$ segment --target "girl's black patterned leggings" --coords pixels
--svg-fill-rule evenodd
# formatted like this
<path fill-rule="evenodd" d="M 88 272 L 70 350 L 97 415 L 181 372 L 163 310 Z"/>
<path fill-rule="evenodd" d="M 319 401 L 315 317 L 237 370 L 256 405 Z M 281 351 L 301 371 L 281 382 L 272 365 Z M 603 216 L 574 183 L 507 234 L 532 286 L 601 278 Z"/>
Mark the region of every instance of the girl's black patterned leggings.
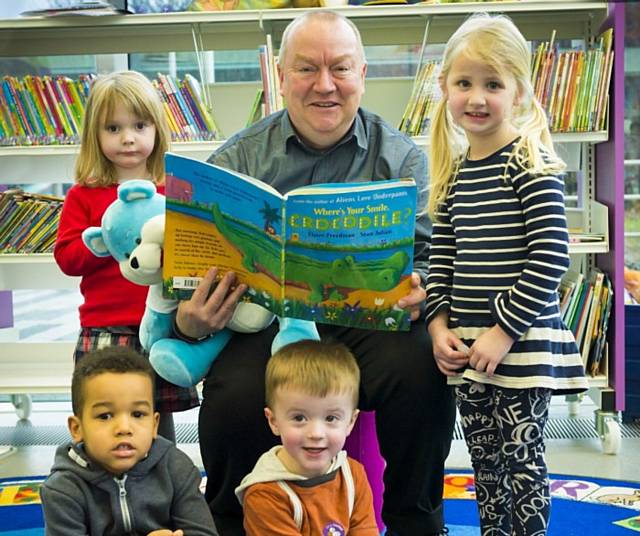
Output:
<path fill-rule="evenodd" d="M 462 421 L 462 426 L 474 470 L 476 495 L 480 518 L 482 536 L 544 536 L 547 532 L 550 510 L 549 482 L 544 455 L 543 431 L 548 418 L 551 390 L 542 388 L 520 389 L 510 389 L 472 382 L 467 382 L 456 387 L 456 401 Z"/>

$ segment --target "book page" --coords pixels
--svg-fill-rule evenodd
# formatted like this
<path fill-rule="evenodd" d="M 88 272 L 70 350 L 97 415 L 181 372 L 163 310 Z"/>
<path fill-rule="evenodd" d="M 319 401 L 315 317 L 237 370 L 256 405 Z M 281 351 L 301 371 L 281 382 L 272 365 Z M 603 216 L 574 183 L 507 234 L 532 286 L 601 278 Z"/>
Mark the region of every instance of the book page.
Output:
<path fill-rule="evenodd" d="M 166 220 L 163 269 L 165 296 L 188 298 L 208 269 L 214 266 L 218 268 L 220 277 L 229 271 L 235 272 L 238 281 L 249 285 L 252 295 L 279 296 L 281 283 L 280 263 L 282 244 L 282 197 L 275 189 L 255 179 L 203 162 L 167 153 L 166 160 Z M 259 303 L 266 306 L 277 301 L 265 299 Z"/>
<path fill-rule="evenodd" d="M 294 190 L 285 196 L 285 250 L 284 267 L 285 281 L 283 306 L 286 316 L 313 320 L 317 322 L 384 330 L 404 330 L 409 328 L 409 318 L 404 310 L 394 307 L 399 299 L 407 295 L 411 291 L 410 277 L 413 270 L 413 255 L 416 209 L 416 187 L 413 180 L 392 180 L 363 183 L 315 185 Z"/>

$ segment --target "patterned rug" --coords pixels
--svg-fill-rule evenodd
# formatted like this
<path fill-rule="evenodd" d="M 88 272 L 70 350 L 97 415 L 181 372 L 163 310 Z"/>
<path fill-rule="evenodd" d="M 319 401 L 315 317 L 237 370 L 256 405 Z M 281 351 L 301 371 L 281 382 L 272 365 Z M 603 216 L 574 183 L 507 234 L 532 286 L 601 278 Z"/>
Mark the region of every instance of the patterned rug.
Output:
<path fill-rule="evenodd" d="M 607 536 L 624 535 L 631 536 L 635 533 L 640 533 L 640 483 L 635 483 L 562 475 L 551 475 L 551 490 L 552 500 L 549 536 Z M 445 517 L 451 536 L 475 536 L 479 534 L 473 474 L 469 472 L 449 472 L 445 478 Z"/>
<path fill-rule="evenodd" d="M 552 493 L 552 515 L 549 536 L 625 535 L 630 536 L 640 532 L 640 483 L 634 483 L 561 475 L 552 475 L 551 487 Z M 0 479 L 0 536 L 43 536 L 43 521 L 38 492 L 43 476 L 21 479 Z M 449 472 L 445 479 L 446 520 L 451 536 L 475 536 L 479 534 L 475 502 L 473 474 L 462 472 Z"/>

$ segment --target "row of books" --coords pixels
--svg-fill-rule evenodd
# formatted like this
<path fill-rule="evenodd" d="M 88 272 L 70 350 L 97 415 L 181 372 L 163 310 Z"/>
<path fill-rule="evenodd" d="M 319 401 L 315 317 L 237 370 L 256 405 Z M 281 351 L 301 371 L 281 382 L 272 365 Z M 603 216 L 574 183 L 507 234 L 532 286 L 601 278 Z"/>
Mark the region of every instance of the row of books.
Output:
<path fill-rule="evenodd" d="M 214 120 L 212 112 L 203 99 L 202 89 L 197 79 L 190 74 L 186 74 L 183 80 L 158 73 L 157 79 L 152 81 L 161 96 L 171 131 L 173 141 L 203 141 L 220 139 L 221 133 Z"/>
<path fill-rule="evenodd" d="M 280 87 L 279 78 L 276 66 L 277 61 L 274 55 L 271 35 L 267 33 L 266 40 L 266 44 L 259 47 L 258 51 L 263 93 L 262 102 L 264 105 L 264 117 L 284 108 L 284 103 L 280 91 Z"/>
<path fill-rule="evenodd" d="M 0 146 L 30 145 L 79 144 L 84 111 L 95 74 L 85 74 L 76 80 L 63 76 L 36 76 L 28 75 L 20 78 L 4 75 L 0 94 Z M 188 73 L 183 80 L 158 73 L 158 79 L 151 81 L 161 97 L 171 131 L 173 141 L 202 141 L 218 139 L 219 133 L 210 109 L 205 103 L 199 82 Z"/>
<path fill-rule="evenodd" d="M 258 49 L 258 55 L 262 85 L 257 91 L 248 116 L 245 126 L 247 127 L 251 125 L 274 112 L 278 111 L 284 108 L 284 103 L 282 95 L 280 93 L 280 84 L 277 69 L 277 59 L 274 54 L 271 35 L 267 33 L 266 40 L 266 45 L 261 45 Z"/>
<path fill-rule="evenodd" d="M 440 68 L 440 62 L 436 61 L 428 61 L 421 65 L 418 69 L 410 98 L 406 106 L 398 128 L 400 131 L 412 136 L 419 136 L 428 134 L 430 123 L 430 118 L 435 106 L 441 100 L 441 94 L 438 82 L 438 76 Z"/>
<path fill-rule="evenodd" d="M 45 253 L 52 252 L 56 237 L 58 224 L 64 198 L 53 196 L 29 193 L 19 189 L 12 189 L 0 193 L 0 245 L 0 253 Z"/>
<path fill-rule="evenodd" d="M 613 29 L 609 29 L 603 33 L 594 45 L 585 50 L 559 51 L 553 33 L 550 41 L 541 43 L 532 55 L 532 79 L 535 95 L 541 103 L 547 114 L 551 131 L 556 132 L 588 132 L 604 130 L 606 126 L 609 90 L 614 54 L 612 49 Z M 440 69 L 440 61 L 428 61 L 421 65 L 416 74 L 411 95 L 399 124 L 399 130 L 411 136 L 421 136 L 429 133 L 431 115 L 441 96 L 438 80 Z"/>
<path fill-rule="evenodd" d="M 613 301 L 613 291 L 610 279 L 606 274 L 596 268 L 591 271 L 587 278 L 580 272 L 569 270 L 565 275 L 559 288 L 560 302 L 560 310 L 565 323 L 573 333 L 581 353 L 584 366 L 587 373 L 594 376 L 600 373 L 600 367 L 607 350 L 607 332 Z"/>
<path fill-rule="evenodd" d="M 579 50 L 560 52 L 554 44 L 554 34 L 549 42 L 541 43 L 534 54 L 532 67 L 535 94 L 547 112 L 551 130 L 559 132 L 583 132 L 596 131 L 605 129 L 606 112 L 608 107 L 609 86 L 612 70 L 614 53 L 612 49 L 613 29 L 608 29 L 600 36 L 595 45 L 586 50 Z"/>
<path fill-rule="evenodd" d="M 0 145 L 22 145 L 78 143 L 82 119 L 93 75 L 82 75 L 75 81 L 63 76 L 34 76 L 28 75 L 20 79 L 10 76 L 4 76 L 0 96 Z"/>

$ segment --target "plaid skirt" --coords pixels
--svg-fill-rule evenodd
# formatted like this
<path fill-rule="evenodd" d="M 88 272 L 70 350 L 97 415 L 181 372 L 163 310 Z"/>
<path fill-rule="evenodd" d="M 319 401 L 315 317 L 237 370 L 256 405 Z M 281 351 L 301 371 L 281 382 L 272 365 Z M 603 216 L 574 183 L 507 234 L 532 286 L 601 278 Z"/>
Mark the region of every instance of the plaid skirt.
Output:
<path fill-rule="evenodd" d="M 147 357 L 146 353 L 140 344 L 137 326 L 115 326 L 117 327 L 81 328 L 74 355 L 74 363 L 78 362 L 87 352 L 111 346 L 121 346 L 130 347 Z M 186 388 L 177 386 L 165 380 L 156 374 L 154 396 L 155 410 L 161 413 L 170 413 L 188 410 L 199 405 L 198 395 L 195 387 Z"/>

